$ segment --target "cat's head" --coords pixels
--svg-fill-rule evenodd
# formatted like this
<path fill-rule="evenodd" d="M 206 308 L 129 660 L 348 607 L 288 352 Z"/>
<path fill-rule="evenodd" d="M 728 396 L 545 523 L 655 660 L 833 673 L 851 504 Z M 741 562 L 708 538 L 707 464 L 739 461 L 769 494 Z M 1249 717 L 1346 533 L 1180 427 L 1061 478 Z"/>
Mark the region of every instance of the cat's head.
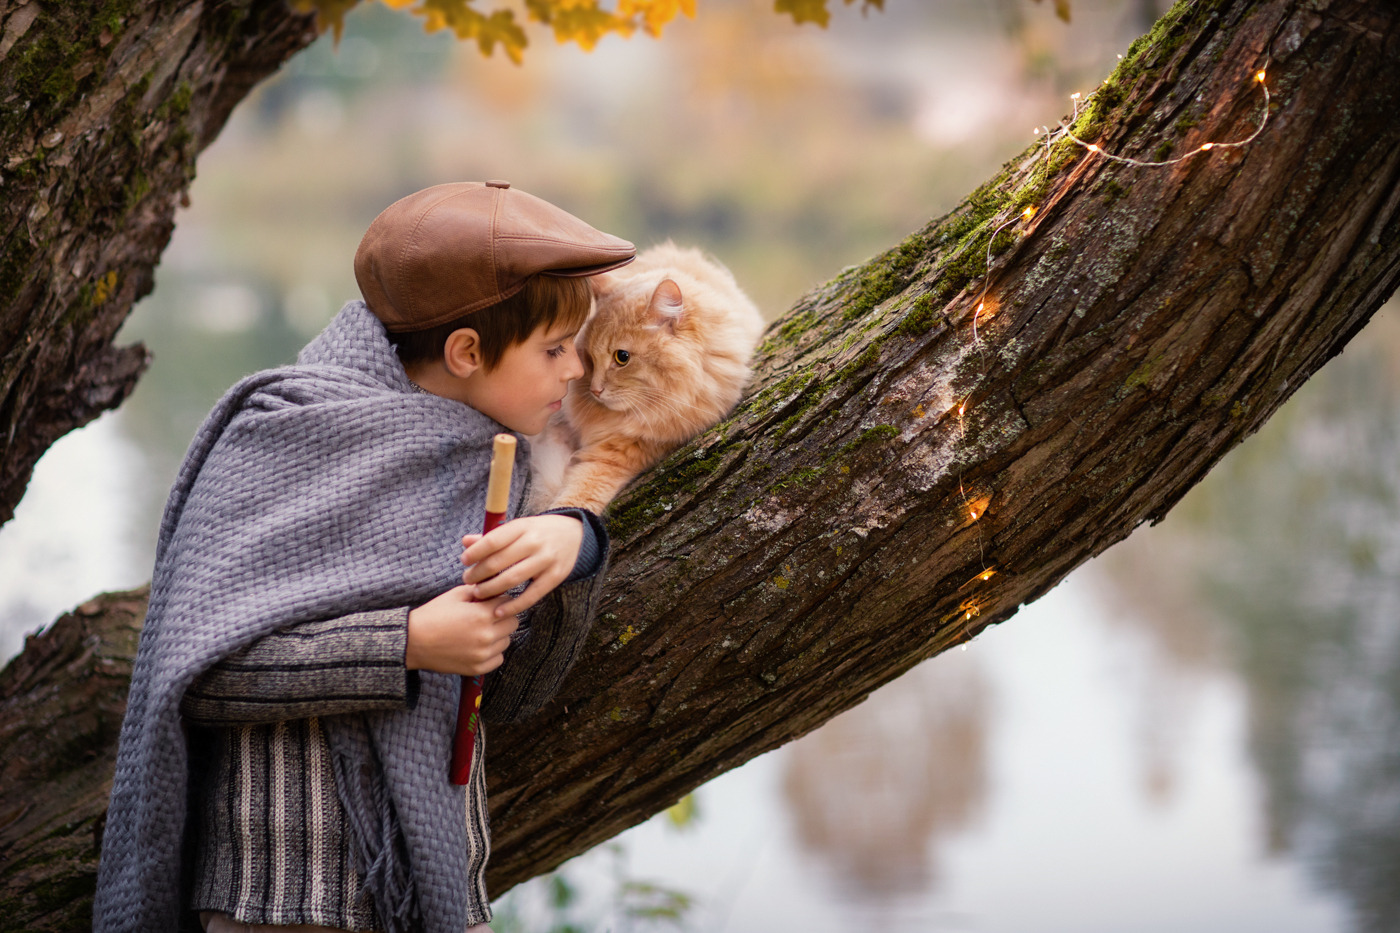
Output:
<path fill-rule="evenodd" d="M 673 278 L 630 277 L 604 274 L 591 279 L 598 305 L 579 335 L 576 343 L 586 374 L 570 387 L 575 405 L 594 404 L 647 421 L 653 432 L 662 426 L 657 421 L 666 418 L 688 420 L 684 399 L 688 385 L 705 377 L 692 332 L 697 324 L 688 312 L 681 288 Z"/>

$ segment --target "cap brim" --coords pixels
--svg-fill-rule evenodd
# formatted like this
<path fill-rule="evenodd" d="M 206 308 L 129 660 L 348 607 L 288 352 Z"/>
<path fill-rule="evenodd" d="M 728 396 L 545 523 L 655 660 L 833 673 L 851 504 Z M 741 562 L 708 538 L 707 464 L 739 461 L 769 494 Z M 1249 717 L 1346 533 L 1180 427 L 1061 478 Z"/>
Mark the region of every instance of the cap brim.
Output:
<path fill-rule="evenodd" d="M 590 266 L 543 270 L 540 274 L 559 277 L 585 277 L 603 273 L 617 269 L 630 263 L 637 257 L 633 254 L 624 258 Z"/>

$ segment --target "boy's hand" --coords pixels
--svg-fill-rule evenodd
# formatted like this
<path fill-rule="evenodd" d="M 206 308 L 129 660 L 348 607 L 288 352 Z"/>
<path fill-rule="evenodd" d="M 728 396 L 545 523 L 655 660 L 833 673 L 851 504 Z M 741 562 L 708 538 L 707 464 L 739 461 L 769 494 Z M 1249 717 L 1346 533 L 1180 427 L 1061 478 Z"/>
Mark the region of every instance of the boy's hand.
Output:
<path fill-rule="evenodd" d="M 421 606 L 410 610 L 408 617 L 408 637 L 405 658 L 406 667 L 473 676 L 487 673 L 500 666 L 511 635 L 519 627 L 515 616 L 497 617 L 496 610 L 504 602 L 503 598 L 481 601 L 474 600 L 473 587 L 463 585 L 449 590 Z"/>
<path fill-rule="evenodd" d="M 527 580 L 533 581 L 521 595 L 495 608 L 496 617 L 520 613 L 531 607 L 567 578 L 576 563 L 583 536 L 582 521 L 569 515 L 538 515 L 511 520 L 485 535 L 468 535 L 462 539 L 464 549 L 460 561 L 469 568 L 463 574 L 463 584 L 474 585 L 477 599 L 493 599 Z"/>

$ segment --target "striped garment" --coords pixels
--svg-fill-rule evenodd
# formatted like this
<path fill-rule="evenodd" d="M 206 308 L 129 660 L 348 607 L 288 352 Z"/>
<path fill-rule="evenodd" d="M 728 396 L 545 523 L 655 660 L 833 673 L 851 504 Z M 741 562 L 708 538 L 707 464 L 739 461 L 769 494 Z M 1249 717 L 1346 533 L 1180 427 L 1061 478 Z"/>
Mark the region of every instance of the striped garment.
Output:
<path fill-rule="evenodd" d="M 281 925 L 313 924 L 347 931 L 375 931 L 380 926 L 354 866 L 347 815 L 337 796 L 331 751 L 319 717 L 412 708 L 417 699 L 419 673 L 404 668 L 408 609 L 404 607 L 298 624 L 274 633 L 218 663 L 190 686 L 181 704 L 181 716 L 189 723 L 193 777 L 193 872 L 185 928 L 197 931 L 193 919 L 200 910 L 222 913 L 242 923 Z M 485 731 L 479 727 L 466 797 L 465 818 L 471 900 L 486 910 L 477 922 L 490 921 L 484 873 L 490 847 L 484 765 Z M 585 521 L 585 538 L 576 567 L 561 589 L 575 590 L 570 584 L 595 577 L 607 552 L 606 532 L 599 519 L 578 510 L 566 510 Z M 568 665 L 552 664 L 531 672 L 536 696 L 556 690 Z M 570 655 L 578 647 L 553 638 L 533 647 L 558 657 L 560 646 Z M 509 679 L 527 665 L 506 665 L 493 677 Z"/>
<path fill-rule="evenodd" d="M 408 609 L 398 608 L 297 625 L 275 633 L 221 662 L 193 684 L 181 704 L 182 716 L 193 725 L 190 751 L 196 775 L 192 808 L 196 821 L 191 910 L 219 911 L 247 924 L 313 924 L 353 931 L 374 931 L 378 925 L 353 864 L 346 814 L 337 797 L 330 750 L 318 716 L 411 707 L 416 698 L 417 674 L 404 668 Z M 472 862 L 475 876 L 485 870 L 485 845 Z M 485 830 L 469 836 L 484 840 Z"/>

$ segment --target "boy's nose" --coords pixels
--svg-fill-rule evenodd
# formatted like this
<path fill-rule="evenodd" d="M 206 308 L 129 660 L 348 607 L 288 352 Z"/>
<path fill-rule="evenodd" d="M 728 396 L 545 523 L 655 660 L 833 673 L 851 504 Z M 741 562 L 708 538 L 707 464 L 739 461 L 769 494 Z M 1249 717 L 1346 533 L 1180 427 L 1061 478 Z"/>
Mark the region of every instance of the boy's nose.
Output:
<path fill-rule="evenodd" d="M 586 374 L 585 366 L 580 356 L 577 352 L 570 352 L 571 365 L 568 370 L 566 381 L 571 381 L 580 378 Z"/>

